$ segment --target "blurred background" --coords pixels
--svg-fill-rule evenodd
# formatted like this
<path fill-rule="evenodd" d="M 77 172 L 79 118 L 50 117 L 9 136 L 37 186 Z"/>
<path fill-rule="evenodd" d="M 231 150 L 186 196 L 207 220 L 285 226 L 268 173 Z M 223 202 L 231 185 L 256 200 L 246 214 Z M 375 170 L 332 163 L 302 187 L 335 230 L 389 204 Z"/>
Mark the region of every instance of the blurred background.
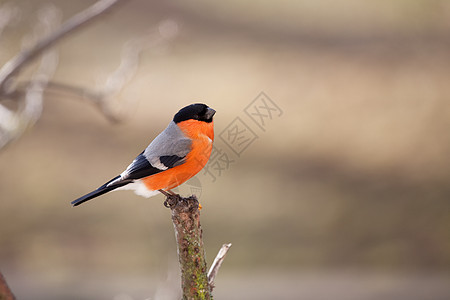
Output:
<path fill-rule="evenodd" d="M 177 191 L 186 196 L 193 191 L 200 196 L 203 230 L 209 266 L 223 243 L 234 243 L 216 279 L 215 299 L 450 299 L 450 82 L 450 2 L 444 0 L 346 1 L 225 1 L 133 1 L 125 1 L 51 48 L 59 54 L 50 81 L 75 87 L 74 93 L 48 90 L 44 95 L 43 110 L 35 125 L 0 151 L 0 268 L 18 299 L 178 299 L 179 282 L 175 240 L 169 210 L 164 207 L 162 194 L 146 200 L 126 191 L 108 194 L 74 209 L 69 203 L 120 173 L 168 123 L 179 109 L 192 102 L 204 102 L 218 111 L 215 117 L 215 155 L 206 169 Z M 1 66 L 39 37 L 39 24 L 50 18 L 65 20 L 91 5 L 96 1 L 65 1 L 17 0 L 0 3 L 1 20 L 9 20 L 0 33 L 0 62 Z M 101 91 L 116 90 L 106 102 L 113 112 L 119 111 L 121 122 L 115 123 L 86 96 L 87 91 Z M 110 78 L 127 58 L 129 43 L 140 55 L 119 84 Z M 28 81 L 41 58 L 18 74 L 17 83 Z M 21 109 L 13 100 L 1 102 L 12 109 Z"/>

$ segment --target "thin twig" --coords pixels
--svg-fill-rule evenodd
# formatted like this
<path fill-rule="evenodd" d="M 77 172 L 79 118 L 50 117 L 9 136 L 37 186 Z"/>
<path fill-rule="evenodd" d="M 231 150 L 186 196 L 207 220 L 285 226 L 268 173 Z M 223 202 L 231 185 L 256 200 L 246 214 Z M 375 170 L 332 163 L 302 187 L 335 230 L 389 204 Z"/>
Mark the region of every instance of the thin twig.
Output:
<path fill-rule="evenodd" d="M 94 91 L 78 86 L 68 84 L 60 82 L 52 81 L 48 83 L 46 92 L 49 94 L 58 93 L 62 93 L 88 100 L 90 102 L 94 104 L 109 121 L 116 123 L 120 122 L 121 120 L 120 116 L 116 113 L 112 112 L 107 106 L 108 100 L 103 93 Z"/>
<path fill-rule="evenodd" d="M 53 75 L 58 64 L 58 54 L 54 48 L 42 53 L 39 65 L 31 76 L 30 82 L 20 91 L 15 88 L 13 93 L 1 99 L 13 99 L 17 96 L 15 99 L 23 99 L 15 112 L 0 104 L 0 113 L 4 118 L 0 119 L 0 148 L 23 134 L 26 129 L 34 125 L 40 117 L 43 107 L 43 94 L 48 82 Z M 60 23 L 58 11 L 52 6 L 48 6 L 44 9 L 41 9 L 39 16 L 39 21 L 34 27 L 34 35 L 29 39 L 37 39 L 41 36 L 49 35 L 54 29 L 58 27 Z"/>
<path fill-rule="evenodd" d="M 40 41 L 30 49 L 22 51 L 4 65 L 0 70 L 0 94 L 5 92 L 5 86 L 9 78 L 19 72 L 21 68 L 32 61 L 37 56 L 56 42 L 67 35 L 69 33 L 79 28 L 106 11 L 121 0 L 100 0 L 91 6 L 66 21 L 59 29 Z"/>
<path fill-rule="evenodd" d="M 228 251 L 232 245 L 233 244 L 229 243 L 227 244 L 223 244 L 217 255 L 214 260 L 208 272 L 208 284 L 210 285 L 211 291 L 214 287 L 214 281 L 220 267 Z"/>
<path fill-rule="evenodd" d="M 46 51 L 42 54 L 39 65 L 31 77 L 31 81 L 25 89 L 24 106 L 17 115 L 23 124 L 22 128 L 19 130 L 23 130 L 34 125 L 40 117 L 43 109 L 44 91 L 48 83 L 53 76 L 58 65 L 59 56 L 57 50 L 53 48 Z M 43 32 L 43 36 L 48 35 L 56 28 L 60 25 L 60 19 L 58 16 L 58 10 L 52 6 L 48 6 L 47 8 L 41 10 L 39 21 L 35 27 Z"/>
<path fill-rule="evenodd" d="M 117 69 L 108 76 L 105 83 L 94 90 L 66 83 L 54 81 L 50 81 L 46 83 L 46 88 L 45 93 L 50 94 L 55 93 L 59 94 L 61 93 L 66 94 L 87 100 L 95 105 L 104 115 L 110 121 L 115 123 L 121 121 L 123 113 L 112 107 L 113 100 L 117 98 L 124 85 L 131 81 L 138 68 L 140 55 L 143 51 L 153 47 L 164 46 L 172 38 L 177 34 L 173 31 L 171 35 L 153 32 L 143 36 L 129 40 L 123 48 L 120 64 Z M 18 95 L 29 87 L 30 81 L 23 81 L 18 83 L 14 92 L 10 92 L 9 96 L 13 99 L 19 99 Z M 160 27 L 164 27 L 168 24 L 171 26 L 176 26 L 176 23 L 170 20 L 161 21 Z M 120 106 L 127 107 L 125 104 Z"/>

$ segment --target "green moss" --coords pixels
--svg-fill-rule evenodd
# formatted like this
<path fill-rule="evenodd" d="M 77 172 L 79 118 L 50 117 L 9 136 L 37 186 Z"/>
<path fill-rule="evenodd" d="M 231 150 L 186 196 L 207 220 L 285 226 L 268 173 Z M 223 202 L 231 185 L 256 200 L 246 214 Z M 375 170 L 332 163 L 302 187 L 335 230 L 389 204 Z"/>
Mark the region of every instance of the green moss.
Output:
<path fill-rule="evenodd" d="M 202 239 L 202 231 L 199 222 L 198 202 L 195 200 L 191 202 L 183 202 L 183 207 L 176 207 L 173 216 L 175 227 L 177 231 L 177 240 L 179 252 L 179 257 L 182 274 L 183 299 L 211 299 L 210 287 L 208 283 L 206 259 Z"/>

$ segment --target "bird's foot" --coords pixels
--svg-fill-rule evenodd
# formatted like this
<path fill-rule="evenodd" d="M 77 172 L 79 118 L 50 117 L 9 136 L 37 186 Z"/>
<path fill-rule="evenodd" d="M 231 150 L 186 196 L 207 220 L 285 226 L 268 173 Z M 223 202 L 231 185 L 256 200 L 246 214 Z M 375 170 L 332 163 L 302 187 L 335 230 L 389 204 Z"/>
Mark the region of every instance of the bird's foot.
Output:
<path fill-rule="evenodd" d="M 170 190 L 166 191 L 162 190 L 158 190 L 167 197 L 163 204 L 167 208 L 174 209 L 175 207 L 179 208 L 184 207 L 184 209 L 189 209 L 187 210 L 196 209 L 201 210 L 202 208 L 201 204 L 198 202 L 197 197 L 193 195 L 187 198 L 184 198 Z"/>
<path fill-rule="evenodd" d="M 170 190 L 166 191 L 165 191 L 161 189 L 160 192 L 166 196 L 166 200 L 164 202 L 164 206 L 167 208 L 172 208 L 176 206 L 178 202 L 182 200 L 182 197 L 178 194 L 177 194 Z"/>

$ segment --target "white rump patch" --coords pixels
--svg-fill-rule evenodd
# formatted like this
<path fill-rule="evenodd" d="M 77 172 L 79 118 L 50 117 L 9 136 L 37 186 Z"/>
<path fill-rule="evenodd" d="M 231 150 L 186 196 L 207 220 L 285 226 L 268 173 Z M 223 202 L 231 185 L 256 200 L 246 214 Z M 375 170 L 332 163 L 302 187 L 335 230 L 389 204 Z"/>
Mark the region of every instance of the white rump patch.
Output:
<path fill-rule="evenodd" d="M 116 189 L 119 190 L 133 190 L 137 195 L 142 196 L 148 198 L 158 194 L 160 192 L 156 190 L 156 191 L 149 190 L 142 181 L 138 179 L 133 182 L 126 185 Z"/>

